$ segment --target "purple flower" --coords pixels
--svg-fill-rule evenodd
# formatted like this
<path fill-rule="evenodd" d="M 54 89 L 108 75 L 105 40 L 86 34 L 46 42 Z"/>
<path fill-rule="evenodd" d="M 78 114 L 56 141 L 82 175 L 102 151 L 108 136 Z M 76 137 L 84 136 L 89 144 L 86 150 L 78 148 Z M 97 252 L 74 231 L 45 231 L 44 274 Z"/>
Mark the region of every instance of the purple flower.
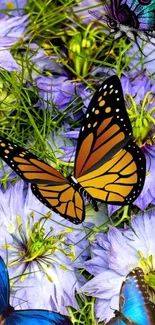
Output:
<path fill-rule="evenodd" d="M 12 55 L 7 49 L 8 49 L 17 42 L 20 38 L 24 36 L 24 33 L 28 25 L 28 16 L 19 17 L 15 17 L 9 18 L 6 16 L 0 19 L 0 67 L 8 71 L 21 71 L 21 69 L 15 60 Z"/>
<path fill-rule="evenodd" d="M 48 141 L 47 146 L 49 147 L 49 151 L 52 152 L 54 152 L 54 155 L 56 158 L 61 160 L 67 162 L 67 166 L 69 167 L 70 163 L 74 161 L 75 159 L 75 153 L 76 147 L 75 149 L 75 144 L 72 140 L 67 131 L 65 133 L 65 129 L 69 127 L 65 125 L 62 127 L 63 131 L 56 131 L 55 129 L 55 132 L 48 136 Z"/>
<path fill-rule="evenodd" d="M 121 229 L 117 229 L 113 227 L 110 228 L 107 234 L 99 233 L 96 235 L 96 239 L 92 246 L 92 250 L 93 258 L 84 263 L 86 270 L 94 276 L 94 278 L 86 283 L 82 288 L 82 292 L 96 298 L 95 309 L 96 318 L 100 321 L 107 321 L 114 316 L 113 310 L 119 309 L 119 295 L 121 284 L 130 270 L 138 266 L 142 268 L 147 275 L 147 279 L 150 279 L 147 283 L 151 287 L 151 278 L 153 281 L 154 277 L 151 272 L 155 270 L 155 239 L 154 235 L 155 223 L 155 210 L 151 212 L 147 212 L 144 214 L 140 214 L 134 217 L 131 221 L 131 228 Z"/>
<path fill-rule="evenodd" d="M 65 76 L 61 76 L 57 77 L 55 76 L 49 77 L 41 76 L 37 78 L 36 83 L 39 90 L 39 96 L 44 99 L 44 100 L 42 104 L 42 108 L 48 108 L 53 103 L 59 107 L 66 107 L 74 98 L 74 87 L 71 81 L 69 81 Z"/>
<path fill-rule="evenodd" d="M 39 96 L 40 97 L 39 104 L 42 109 L 48 108 L 50 111 L 54 112 L 54 117 L 58 115 L 59 111 L 63 111 L 67 110 L 65 117 L 73 119 L 78 119 L 82 117 L 83 112 L 76 108 L 77 103 L 79 104 L 80 96 L 86 99 L 90 96 L 90 90 L 85 88 L 87 87 L 83 83 L 73 82 L 65 75 L 61 76 L 53 76 L 51 77 L 39 76 L 35 81 L 38 88 Z M 83 108 L 83 101 L 81 98 L 81 108 Z M 89 100 L 84 103 L 88 104 Z"/>
<path fill-rule="evenodd" d="M 85 283 L 85 279 L 78 269 L 83 267 L 83 262 L 89 257 L 89 246 L 83 226 L 77 226 L 75 230 L 71 227 L 71 223 L 54 213 L 49 213 L 48 209 L 36 199 L 29 188 L 24 190 L 24 181 L 19 181 L 13 186 L 10 185 L 9 189 L 5 192 L 0 191 L 0 213 L 1 217 L 0 238 L 0 254 L 6 261 L 6 248 L 8 251 L 8 266 L 9 276 L 14 283 L 14 288 L 15 292 L 12 304 L 16 304 L 20 308 L 33 308 L 31 309 L 42 308 L 52 310 L 64 314 L 68 313 L 66 307 L 69 306 L 79 309 L 75 297 L 75 292 Z M 89 228 L 89 223 L 84 225 Z M 16 291 L 16 286 L 21 289 Z"/>
<path fill-rule="evenodd" d="M 1 0 L 0 5 L 0 10 L 2 11 L 7 9 L 6 13 L 2 13 L 1 11 L 0 15 L 0 19 L 2 17 L 4 17 L 4 15 L 8 15 L 19 16 L 23 15 L 24 11 L 23 9 L 26 5 L 27 4 L 27 0 L 13 0 L 11 1 Z"/>
<path fill-rule="evenodd" d="M 40 48 L 37 44 L 33 43 L 32 43 L 28 45 L 27 54 L 30 61 L 33 65 L 35 64 L 37 68 L 36 70 L 38 70 L 41 72 L 44 70 L 49 70 L 55 72 L 55 71 L 59 74 L 64 74 L 64 70 L 63 66 L 59 63 L 57 63 L 58 57 L 51 55 L 46 54 L 45 50 Z M 33 71 L 33 78 L 35 78 L 39 75 L 38 74 L 36 71 Z"/>
<path fill-rule="evenodd" d="M 20 17 L 14 17 L 10 18 L 6 17 L 6 16 L 0 19 L 0 47 L 7 49 L 11 47 L 13 45 L 22 37 L 23 37 L 29 22 L 28 21 L 28 16 L 24 15 L 26 16 Z"/>
<path fill-rule="evenodd" d="M 4 49 L 5 48 L 0 48 L 0 67 L 8 71 L 21 71 L 21 69 L 15 60 L 12 55 L 9 51 Z"/>
<path fill-rule="evenodd" d="M 143 53 L 143 54 L 137 49 L 137 45 L 135 43 L 126 53 L 126 54 L 131 60 L 129 63 L 129 68 L 132 69 L 141 71 L 143 69 L 147 69 L 153 76 L 155 73 L 155 38 L 152 38 L 151 41 L 153 43 L 148 42 L 144 45 L 142 41 L 138 39 L 138 43 Z"/>

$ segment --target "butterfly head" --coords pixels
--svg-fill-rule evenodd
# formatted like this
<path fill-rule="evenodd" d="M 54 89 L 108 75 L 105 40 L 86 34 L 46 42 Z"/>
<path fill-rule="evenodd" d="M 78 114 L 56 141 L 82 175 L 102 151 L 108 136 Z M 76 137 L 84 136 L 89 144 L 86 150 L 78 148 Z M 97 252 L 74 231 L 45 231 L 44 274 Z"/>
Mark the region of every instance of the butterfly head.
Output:
<path fill-rule="evenodd" d="M 117 21 L 113 18 L 109 16 L 105 16 L 107 17 L 107 23 L 108 27 L 110 27 L 112 29 L 116 30 L 118 26 L 118 25 Z"/>

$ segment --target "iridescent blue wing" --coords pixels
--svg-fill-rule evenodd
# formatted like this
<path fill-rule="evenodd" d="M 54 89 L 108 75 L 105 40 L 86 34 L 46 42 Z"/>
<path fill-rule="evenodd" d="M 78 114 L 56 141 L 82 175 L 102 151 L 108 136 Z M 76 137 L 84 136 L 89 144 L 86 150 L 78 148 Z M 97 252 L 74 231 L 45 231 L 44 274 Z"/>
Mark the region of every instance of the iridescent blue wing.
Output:
<path fill-rule="evenodd" d="M 57 313 L 44 310 L 24 310 L 20 311 L 13 311 L 7 318 L 4 324 L 5 325 L 72 325 L 71 321 L 68 318 Z"/>
<path fill-rule="evenodd" d="M 0 256 L 0 314 L 8 307 L 9 303 L 9 293 L 10 289 L 9 284 L 8 274 L 6 266 L 2 258 Z"/>
<path fill-rule="evenodd" d="M 138 324 L 143 325 L 151 325 L 155 324 L 155 305 L 152 304 L 149 300 L 149 296 L 147 292 L 147 287 L 144 281 L 144 274 L 142 270 L 143 269 L 137 268 L 130 272 L 122 286 L 120 294 L 120 310 L 123 314 L 126 318 L 127 317 Z"/>
<path fill-rule="evenodd" d="M 147 288 L 144 279 L 144 274 L 141 268 L 136 268 L 129 273 L 122 285 L 120 293 L 119 311 L 115 311 L 116 317 L 112 318 L 106 325 L 129 325 L 127 324 L 134 325 L 155 325 L 155 305 L 149 301 L 149 296 L 147 292 Z"/>
<path fill-rule="evenodd" d="M 155 29 L 155 1 L 153 0 L 125 0 L 127 1 L 121 0 L 111 0 L 111 18 L 115 19 L 118 22 L 123 25 L 129 26 L 141 31 L 154 31 Z"/>

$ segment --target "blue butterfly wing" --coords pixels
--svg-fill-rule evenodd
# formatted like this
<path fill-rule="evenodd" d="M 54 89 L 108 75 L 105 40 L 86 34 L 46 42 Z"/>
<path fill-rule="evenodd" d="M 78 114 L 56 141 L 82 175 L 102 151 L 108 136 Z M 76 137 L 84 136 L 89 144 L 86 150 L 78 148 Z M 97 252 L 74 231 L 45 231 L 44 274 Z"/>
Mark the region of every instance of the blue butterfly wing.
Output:
<path fill-rule="evenodd" d="M 6 309 L 9 304 L 9 296 L 10 292 L 8 273 L 6 266 L 2 258 L 0 256 L 0 314 Z"/>
<path fill-rule="evenodd" d="M 115 311 L 115 316 L 105 325 L 155 325 L 155 305 L 149 301 L 149 296 L 147 292 L 147 288 L 144 279 L 144 274 L 141 268 L 136 268 L 129 273 L 122 285 L 120 292 L 119 311 Z"/>
<path fill-rule="evenodd" d="M 121 0 L 111 0 L 111 13 L 113 18 L 121 24 L 127 25 L 142 31 L 154 31 L 155 29 L 155 1 L 153 0 L 125 0 L 127 1 Z"/>
<path fill-rule="evenodd" d="M 72 325 L 71 321 L 65 316 L 61 315 L 57 313 L 44 310 L 23 310 L 19 311 L 13 311 L 7 318 L 4 324 L 5 325 L 51 325 Z"/>
<path fill-rule="evenodd" d="M 142 325 L 151 325 L 155 324 L 155 305 L 150 302 L 149 300 L 149 296 L 147 292 L 147 288 L 144 281 L 144 274 L 142 270 L 143 269 L 137 268 L 136 269 L 130 272 L 125 281 L 126 282 L 123 282 L 120 294 L 120 310 L 123 315 L 131 320 L 136 323 Z"/>

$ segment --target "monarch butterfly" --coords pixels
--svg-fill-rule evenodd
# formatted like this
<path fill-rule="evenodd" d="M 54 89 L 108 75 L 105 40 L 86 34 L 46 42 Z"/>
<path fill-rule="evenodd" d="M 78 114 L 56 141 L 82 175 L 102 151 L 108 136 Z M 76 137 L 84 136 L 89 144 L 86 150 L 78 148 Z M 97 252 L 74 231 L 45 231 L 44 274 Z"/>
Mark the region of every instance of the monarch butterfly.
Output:
<path fill-rule="evenodd" d="M 46 310 L 36 309 L 38 310 L 14 310 L 14 309 L 9 303 L 10 294 L 10 290 L 8 272 L 5 264 L 2 258 L 0 256 L 0 324 L 3 325 L 31 325 L 29 324 L 38 325 L 73 325 L 69 319 L 67 317 L 57 313 Z"/>
<path fill-rule="evenodd" d="M 147 292 L 147 287 L 144 281 L 144 274 L 141 268 L 137 267 L 130 272 L 123 283 L 120 292 L 119 311 L 115 311 L 115 316 L 105 325 L 147 325 L 155 325 L 155 305 L 149 301 L 149 296 Z"/>
<path fill-rule="evenodd" d="M 145 178 L 145 158 L 141 149 L 131 140 L 132 132 L 131 125 L 125 107 L 121 84 L 118 77 L 114 75 L 106 80 L 99 88 L 94 95 L 90 103 L 83 121 L 78 140 L 75 159 L 74 176 L 70 176 L 66 178 L 59 172 L 46 163 L 40 160 L 30 152 L 14 144 L 10 141 L 0 137 L 0 157 L 23 179 L 31 183 L 32 192 L 41 202 L 54 211 L 72 222 L 77 224 L 82 222 L 85 217 L 85 210 L 83 196 L 92 205 L 95 211 L 98 211 L 96 200 L 102 201 L 113 204 L 122 205 L 131 204 L 138 196 L 142 190 Z"/>

